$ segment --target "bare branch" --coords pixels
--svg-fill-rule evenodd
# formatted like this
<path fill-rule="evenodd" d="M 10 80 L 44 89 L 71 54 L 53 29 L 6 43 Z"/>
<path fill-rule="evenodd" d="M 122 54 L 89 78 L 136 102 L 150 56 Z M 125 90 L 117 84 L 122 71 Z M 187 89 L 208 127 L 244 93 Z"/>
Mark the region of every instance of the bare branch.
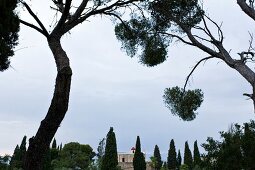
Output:
<path fill-rule="evenodd" d="M 26 25 L 32 28 L 33 28 L 41 33 L 47 37 L 48 39 L 49 34 L 48 32 L 42 23 L 39 19 L 27 4 L 26 2 L 21 2 L 25 7 L 28 11 L 29 13 L 35 20 L 39 25 L 41 28 L 42 29 L 37 30 L 39 29 L 36 29 L 36 26 L 32 26 L 32 24 L 30 24 L 24 21 L 22 21 L 24 25 Z"/>
<path fill-rule="evenodd" d="M 119 0 L 114 3 L 110 5 L 103 8 L 98 9 L 94 9 L 91 11 L 82 16 L 76 20 L 74 20 L 67 22 L 67 23 L 62 31 L 63 31 L 62 34 L 63 34 L 71 30 L 72 28 L 81 23 L 90 17 L 93 16 L 100 14 L 104 14 L 102 13 L 106 12 L 108 13 L 113 11 L 117 9 L 118 8 L 123 7 L 127 7 L 125 6 L 134 2 L 136 2 L 139 0 L 135 0 L 121 1 Z"/>
<path fill-rule="evenodd" d="M 200 63 L 204 61 L 204 62 L 208 60 L 208 59 L 215 58 L 212 56 L 208 56 L 210 57 L 206 57 L 200 60 L 193 68 L 187 77 L 184 85 L 184 89 L 183 87 L 184 91 L 185 91 L 187 84 L 191 76 L 195 70 L 199 65 Z"/>
<path fill-rule="evenodd" d="M 75 20 L 79 18 L 86 7 L 89 0 L 83 0 L 80 5 L 72 16 L 72 20 Z"/>
<path fill-rule="evenodd" d="M 253 99 L 253 94 L 249 94 L 245 93 L 242 95 L 249 97 L 249 99 Z"/>
<path fill-rule="evenodd" d="M 21 23 L 29 27 L 34 29 L 42 34 L 47 37 L 50 35 L 46 34 L 45 33 L 43 30 L 36 26 L 32 24 L 22 20 L 23 19 L 19 19 L 20 23 Z"/>
<path fill-rule="evenodd" d="M 207 29 L 210 36 L 214 41 L 218 42 L 219 41 L 221 44 L 223 42 L 224 36 L 223 38 L 223 33 L 221 29 L 221 26 L 220 26 L 214 21 L 209 17 L 205 15 L 204 15 L 206 18 L 216 26 L 218 30 L 219 40 L 217 40 L 215 39 L 208 28 L 206 24 L 206 22 L 203 18 L 205 25 L 206 29 Z"/>
<path fill-rule="evenodd" d="M 194 46 L 194 44 L 192 44 L 192 43 L 185 40 L 181 37 L 177 35 L 165 32 L 163 32 L 159 31 L 158 33 L 170 36 L 171 37 L 176 38 L 184 43 L 189 45 Z"/>

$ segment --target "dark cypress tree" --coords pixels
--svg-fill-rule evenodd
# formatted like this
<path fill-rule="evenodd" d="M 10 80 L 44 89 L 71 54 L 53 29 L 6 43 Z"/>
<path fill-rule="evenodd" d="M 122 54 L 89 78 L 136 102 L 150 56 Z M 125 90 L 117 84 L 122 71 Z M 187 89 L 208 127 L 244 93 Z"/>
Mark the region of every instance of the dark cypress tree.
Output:
<path fill-rule="evenodd" d="M 156 160 L 155 170 L 160 170 L 162 166 L 163 163 L 161 159 L 161 156 L 159 148 L 156 144 L 155 146 L 154 151 L 154 156 Z"/>
<path fill-rule="evenodd" d="M 26 147 L 26 141 L 27 137 L 25 136 L 24 136 L 21 143 L 20 148 L 20 156 L 21 154 L 20 161 L 24 162 L 22 161 L 24 161 L 27 148 Z"/>
<path fill-rule="evenodd" d="M 17 145 L 15 149 L 12 157 L 10 163 L 10 168 L 13 169 L 21 169 L 22 167 L 22 163 L 25 157 L 26 151 L 26 138 L 28 137 L 24 136 L 20 145 L 21 146 Z"/>
<path fill-rule="evenodd" d="M 138 135 L 137 137 L 136 144 L 136 148 L 134 156 L 133 161 L 134 170 L 146 170 L 146 164 L 144 155 L 141 151 L 140 139 Z"/>
<path fill-rule="evenodd" d="M 169 170 L 175 170 L 177 168 L 177 164 L 176 151 L 175 146 L 173 138 L 170 143 L 170 147 L 168 151 L 167 165 Z"/>
<path fill-rule="evenodd" d="M 253 128 L 253 130 L 251 129 L 250 124 L 246 123 L 244 125 L 244 134 L 241 141 L 242 141 L 243 159 L 243 163 L 244 167 L 242 168 L 247 169 L 255 169 L 255 163 L 254 165 L 255 159 L 255 133 Z"/>
<path fill-rule="evenodd" d="M 195 141 L 194 144 L 194 153 L 193 151 L 194 163 L 193 161 L 194 168 L 197 164 L 197 166 L 201 166 L 201 158 L 197 143 L 197 141 Z"/>
<path fill-rule="evenodd" d="M 52 144 L 52 148 L 57 149 L 57 145 L 56 140 L 54 137 Z"/>
<path fill-rule="evenodd" d="M 10 169 L 19 168 L 21 168 L 22 164 L 22 162 L 20 162 L 21 154 L 19 145 L 18 144 L 15 148 L 14 152 L 11 158 L 10 165 Z"/>
<path fill-rule="evenodd" d="M 184 157 L 184 164 L 185 164 L 190 168 L 188 169 L 192 169 L 193 160 L 192 159 L 192 154 L 189 148 L 188 142 L 186 140 L 185 144 Z"/>
<path fill-rule="evenodd" d="M 0 71 L 4 71 L 5 70 L 9 67 L 10 63 L 9 57 L 13 56 L 14 54 L 13 48 L 17 45 L 19 26 L 19 20 L 17 15 L 14 11 L 17 5 L 18 0 L 1 0 L 0 3 Z"/>
<path fill-rule="evenodd" d="M 177 169 L 181 169 L 180 168 L 182 162 L 182 158 L 181 155 L 180 150 L 178 150 L 177 161 Z"/>
<path fill-rule="evenodd" d="M 111 127 L 109 132 L 108 132 L 106 140 L 105 153 L 103 157 L 102 162 L 101 170 L 117 170 L 118 161 L 117 154 L 117 149 L 115 133 L 113 132 L 113 128 Z"/>

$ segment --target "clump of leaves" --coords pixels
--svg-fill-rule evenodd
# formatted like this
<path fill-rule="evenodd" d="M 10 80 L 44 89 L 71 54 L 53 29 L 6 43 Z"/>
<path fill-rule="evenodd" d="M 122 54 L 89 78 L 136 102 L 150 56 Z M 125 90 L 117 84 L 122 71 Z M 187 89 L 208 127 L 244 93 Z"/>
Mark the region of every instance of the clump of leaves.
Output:
<path fill-rule="evenodd" d="M 133 16 L 133 17 L 130 21 L 126 21 L 115 26 L 115 34 L 118 40 L 122 41 L 122 48 L 126 50 L 127 54 L 132 57 L 136 55 L 140 47 L 143 50 L 139 56 L 138 54 L 139 62 L 149 67 L 155 66 L 165 61 L 167 57 L 167 50 L 168 42 L 169 42 L 166 38 L 164 39 L 161 35 L 156 33 L 157 32 L 150 33 L 154 27 L 153 25 L 154 23 L 144 18 L 140 17 Z"/>
<path fill-rule="evenodd" d="M 159 24 L 160 23 L 165 23 L 164 25 L 168 27 L 172 26 L 169 23 L 173 22 L 179 24 L 177 25 L 182 25 L 186 27 L 190 28 L 198 24 L 201 20 L 204 13 L 202 9 L 198 4 L 198 0 L 156 0 L 152 2 L 151 2 L 149 6 L 149 10 L 151 11 L 151 14 L 156 22 Z"/>
<path fill-rule="evenodd" d="M 13 48 L 17 45 L 19 26 L 19 21 L 18 17 L 14 11 L 17 5 L 17 0 L 1 0 L 0 3 L 0 71 L 4 71 L 5 70 L 9 67 L 10 63 L 9 57 L 13 56 L 14 54 Z"/>
<path fill-rule="evenodd" d="M 173 115 L 175 115 L 179 116 L 182 120 L 186 121 L 190 121 L 195 119 L 197 114 L 195 111 L 198 109 L 203 101 L 203 94 L 201 90 L 199 89 L 184 91 L 184 89 L 180 88 L 176 86 L 177 87 L 170 88 L 166 88 L 164 92 L 164 96 L 163 96 L 166 107 L 170 109 Z"/>

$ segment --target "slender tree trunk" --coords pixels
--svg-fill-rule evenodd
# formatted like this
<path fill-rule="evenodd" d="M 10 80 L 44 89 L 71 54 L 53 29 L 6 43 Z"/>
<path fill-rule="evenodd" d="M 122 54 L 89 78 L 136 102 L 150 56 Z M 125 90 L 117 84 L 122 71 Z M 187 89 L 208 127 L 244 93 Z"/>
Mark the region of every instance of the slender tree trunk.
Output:
<path fill-rule="evenodd" d="M 52 140 L 66 113 L 68 109 L 69 97 L 71 82 L 72 71 L 69 64 L 69 60 L 65 52 L 62 48 L 60 42 L 60 37 L 54 38 L 54 36 L 49 36 L 48 43 L 51 50 L 55 59 L 57 67 L 57 75 L 55 84 L 55 88 L 52 100 L 47 114 L 45 118 L 41 122 L 40 126 L 35 136 L 29 139 L 29 145 L 24 163 L 24 170 L 41 170 L 43 166 L 43 158 L 46 153 L 49 146 Z"/>

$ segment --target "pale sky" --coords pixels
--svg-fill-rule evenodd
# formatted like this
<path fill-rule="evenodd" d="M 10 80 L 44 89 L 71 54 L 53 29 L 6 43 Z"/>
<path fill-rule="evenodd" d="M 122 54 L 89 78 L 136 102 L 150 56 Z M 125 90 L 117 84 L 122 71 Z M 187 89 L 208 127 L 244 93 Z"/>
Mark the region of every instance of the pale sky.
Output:
<path fill-rule="evenodd" d="M 136 136 L 139 135 L 141 139 L 142 150 L 149 154 L 153 153 L 154 145 L 158 145 L 163 156 L 167 154 L 171 138 L 175 140 L 176 149 L 183 151 L 185 142 L 187 139 L 193 152 L 193 142 L 197 139 L 199 144 L 204 143 L 209 136 L 219 139 L 219 131 L 227 130 L 231 123 L 242 123 L 254 118 L 253 103 L 241 94 L 251 92 L 251 88 L 245 80 L 234 70 L 228 67 L 222 62 L 214 59 L 199 67 L 195 72 L 188 87 L 192 89 L 201 88 L 204 93 L 204 102 L 198 110 L 199 114 L 195 120 L 190 122 L 185 122 L 174 116 L 170 112 L 165 106 L 162 98 L 164 89 L 178 85 L 183 86 L 186 76 L 199 59 L 208 55 L 193 48 L 175 42 L 169 49 L 168 61 L 158 66 L 149 68 L 139 64 L 137 59 L 128 57 L 121 47 L 121 43 L 116 40 L 114 33 L 114 26 L 108 18 L 102 17 L 91 18 L 91 19 L 74 29 L 70 34 L 66 34 L 62 39 L 62 44 L 70 59 L 73 72 L 69 109 L 56 135 L 57 142 L 67 143 L 73 141 L 91 145 L 95 151 L 100 140 L 105 137 L 110 127 L 114 127 L 119 152 L 125 152 L 135 145 Z M 21 25 L 19 45 L 15 55 L 11 60 L 12 68 L 0 74 L 1 83 L 0 136 L 0 154 L 12 153 L 16 145 L 20 143 L 24 134 L 29 137 L 34 136 L 41 121 L 45 116 L 51 100 L 56 76 L 56 69 L 53 57 L 47 45 L 46 39 L 35 31 Z M 248 49 L 249 32 L 254 33 L 254 22 L 243 13 L 234 0 L 217 1 L 209 0 L 204 2 L 205 8 L 210 17 L 219 23 L 223 22 L 224 45 L 234 56 L 239 57 L 236 53 Z M 48 29 L 52 21 L 54 13 L 50 9 L 47 3 L 37 0 L 31 0 L 29 3 Z M 22 12 L 22 19 L 29 20 L 29 16 Z"/>

